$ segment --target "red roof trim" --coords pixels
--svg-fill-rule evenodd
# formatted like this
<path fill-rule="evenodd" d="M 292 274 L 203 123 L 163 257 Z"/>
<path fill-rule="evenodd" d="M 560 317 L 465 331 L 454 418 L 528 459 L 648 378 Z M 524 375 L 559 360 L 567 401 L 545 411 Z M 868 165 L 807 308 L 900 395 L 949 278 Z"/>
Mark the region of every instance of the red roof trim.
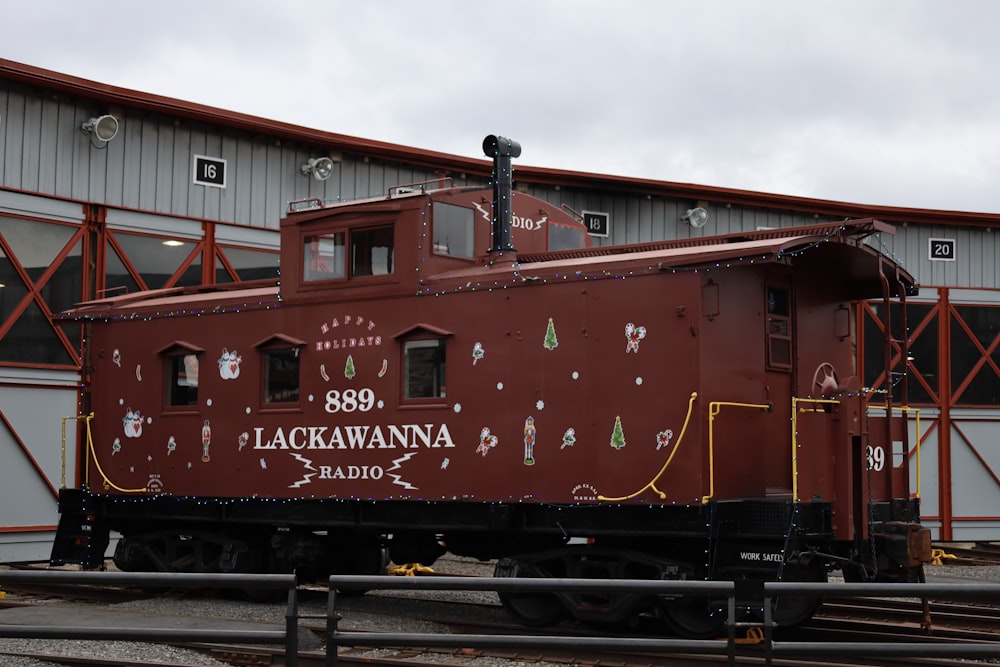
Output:
<path fill-rule="evenodd" d="M 492 167 L 487 161 L 322 131 L 194 103 L 104 84 L 0 58 L 0 78 L 68 93 L 108 104 L 116 104 L 303 143 L 324 146 L 334 150 L 399 161 L 431 168 L 449 170 L 488 177 Z M 852 218 L 874 217 L 891 222 L 1000 227 L 1000 214 L 939 210 L 862 204 L 758 192 L 746 190 L 518 165 L 516 169 L 518 180 L 545 185 L 615 191 L 716 203 L 804 212 L 825 216 Z"/>

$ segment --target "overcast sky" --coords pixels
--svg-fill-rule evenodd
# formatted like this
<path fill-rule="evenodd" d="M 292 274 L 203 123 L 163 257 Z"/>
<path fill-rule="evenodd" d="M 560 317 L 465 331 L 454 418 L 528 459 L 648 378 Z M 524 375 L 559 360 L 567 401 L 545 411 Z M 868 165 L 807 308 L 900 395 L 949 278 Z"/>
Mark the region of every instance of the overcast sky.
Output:
<path fill-rule="evenodd" d="M 65 0 L 5 3 L 0 57 L 109 84 L 341 134 L 479 158 L 482 138 L 494 132 L 515 139 L 524 147 L 519 164 L 881 205 L 1000 213 L 1000 3 L 987 0 L 472 0 L 182 0 L 99 4 Z"/>

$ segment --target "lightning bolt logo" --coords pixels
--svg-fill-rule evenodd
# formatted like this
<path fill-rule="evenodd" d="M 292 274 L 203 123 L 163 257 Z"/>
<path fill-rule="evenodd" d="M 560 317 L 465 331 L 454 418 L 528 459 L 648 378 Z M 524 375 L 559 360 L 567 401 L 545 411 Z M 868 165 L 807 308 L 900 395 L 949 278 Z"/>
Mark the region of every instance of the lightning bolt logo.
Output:
<path fill-rule="evenodd" d="M 401 475 L 394 474 L 390 471 L 401 468 L 401 464 L 405 462 L 417 454 L 417 452 L 409 452 L 403 456 L 392 461 L 393 466 L 386 470 L 386 474 L 393 478 L 393 483 L 402 486 L 406 489 L 411 490 L 417 490 L 417 488 L 408 482 L 402 480 Z"/>
<path fill-rule="evenodd" d="M 288 488 L 299 488 L 302 486 L 311 482 L 311 478 L 316 475 L 318 471 L 316 469 L 313 465 L 311 460 L 304 457 L 297 453 L 290 453 L 290 455 L 302 464 L 305 469 L 313 471 L 314 472 L 305 473 L 303 478 L 288 486 Z"/>
<path fill-rule="evenodd" d="M 486 221 L 490 222 L 492 221 L 491 217 L 492 213 L 488 211 L 478 202 L 473 202 L 474 207 L 479 210 L 482 216 Z"/>

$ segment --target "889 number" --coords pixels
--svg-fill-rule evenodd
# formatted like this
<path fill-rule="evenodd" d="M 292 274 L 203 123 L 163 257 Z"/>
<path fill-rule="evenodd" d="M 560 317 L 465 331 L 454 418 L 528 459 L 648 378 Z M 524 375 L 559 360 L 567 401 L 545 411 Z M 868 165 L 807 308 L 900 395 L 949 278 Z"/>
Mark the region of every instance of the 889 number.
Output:
<path fill-rule="evenodd" d="M 359 390 L 347 389 L 342 391 L 336 390 L 331 390 L 326 393 L 326 400 L 325 409 L 328 413 L 349 412 L 361 411 L 366 412 L 372 409 L 375 403 L 375 392 L 369 388 L 364 388 Z"/>

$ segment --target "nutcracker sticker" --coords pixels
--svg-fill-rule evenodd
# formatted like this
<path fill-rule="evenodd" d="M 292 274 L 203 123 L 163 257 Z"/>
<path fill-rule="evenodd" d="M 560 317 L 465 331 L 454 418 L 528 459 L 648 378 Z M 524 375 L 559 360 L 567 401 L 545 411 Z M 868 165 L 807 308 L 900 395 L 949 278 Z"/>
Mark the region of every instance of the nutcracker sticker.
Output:
<path fill-rule="evenodd" d="M 536 429 L 533 417 L 530 416 L 525 419 L 523 434 L 524 434 L 524 465 L 534 465 L 535 461 L 533 452 L 536 439 Z"/>
<path fill-rule="evenodd" d="M 201 432 L 201 440 L 203 448 L 202 462 L 209 462 L 210 460 L 209 448 L 211 443 L 211 429 L 209 420 L 205 420 Z"/>

